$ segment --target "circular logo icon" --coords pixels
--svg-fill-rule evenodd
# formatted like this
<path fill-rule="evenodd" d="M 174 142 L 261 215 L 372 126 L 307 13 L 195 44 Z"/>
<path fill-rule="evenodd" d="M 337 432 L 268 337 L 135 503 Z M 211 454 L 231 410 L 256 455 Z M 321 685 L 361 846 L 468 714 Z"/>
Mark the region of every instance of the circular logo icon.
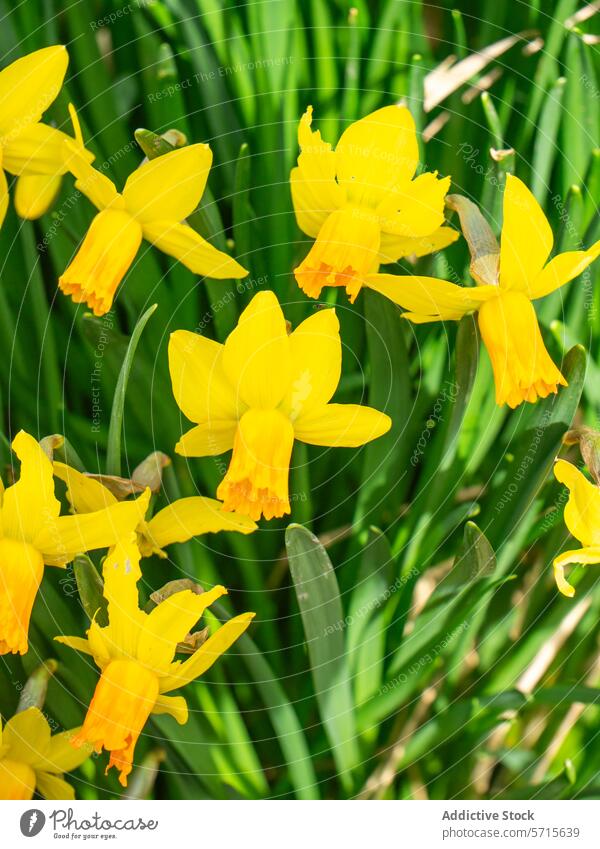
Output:
<path fill-rule="evenodd" d="M 23 835 L 29 837 L 33 837 L 40 833 L 44 826 L 46 818 L 43 812 L 38 809 L 30 809 L 23 813 L 20 819 L 20 828 Z"/>

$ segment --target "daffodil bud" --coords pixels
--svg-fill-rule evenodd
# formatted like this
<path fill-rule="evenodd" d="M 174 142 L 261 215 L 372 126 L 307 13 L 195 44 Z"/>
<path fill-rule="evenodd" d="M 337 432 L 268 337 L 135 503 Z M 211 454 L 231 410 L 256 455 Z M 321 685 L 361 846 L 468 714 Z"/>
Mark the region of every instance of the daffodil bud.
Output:
<path fill-rule="evenodd" d="M 596 484 L 600 487 L 600 433 L 588 427 L 582 427 L 568 431 L 563 438 L 563 442 L 567 445 L 571 445 L 578 444 L 582 458 Z"/>
<path fill-rule="evenodd" d="M 31 707 L 42 709 L 45 701 L 49 680 L 55 673 L 58 667 L 57 661 L 53 659 L 49 659 L 37 667 L 29 677 L 20 694 L 17 713 L 24 711 Z"/>

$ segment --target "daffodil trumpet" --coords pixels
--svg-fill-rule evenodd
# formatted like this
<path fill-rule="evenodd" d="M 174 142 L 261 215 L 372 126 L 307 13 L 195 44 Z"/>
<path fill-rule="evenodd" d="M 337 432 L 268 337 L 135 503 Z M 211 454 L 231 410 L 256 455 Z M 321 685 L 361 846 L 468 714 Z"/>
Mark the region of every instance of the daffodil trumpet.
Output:
<path fill-rule="evenodd" d="M 170 595 L 148 613 L 139 608 L 137 584 L 142 575 L 139 566 L 140 556 L 134 534 L 130 532 L 108 554 L 103 564 L 104 594 L 108 604 L 108 624 L 103 627 L 93 620 L 86 637 L 58 636 L 57 641 L 92 656 L 101 673 L 81 730 L 71 741 L 74 747 L 90 744 L 98 753 L 104 749 L 110 754 L 107 772 L 112 766 L 119 770 L 119 782 L 125 787 L 132 767 L 136 742 L 151 714 L 169 714 L 180 724 L 187 722 L 188 710 L 184 696 L 168 694 L 199 677 L 242 635 L 254 617 L 254 613 L 245 613 L 228 620 L 183 661 L 176 658 L 178 648 L 209 605 L 227 592 L 222 586 L 197 594 L 188 589 Z"/>
<path fill-rule="evenodd" d="M 414 120 L 406 107 L 396 105 L 382 108 L 352 124 L 344 131 L 335 149 L 321 138 L 320 131 L 312 131 L 312 107 L 308 107 L 299 124 L 298 140 L 301 151 L 290 177 L 293 204 L 299 229 L 316 240 L 294 273 L 299 286 L 309 297 L 318 298 L 324 286 L 344 286 L 352 303 L 371 274 L 381 266 L 408 256 L 419 257 L 442 249 L 458 239 L 459 233 L 444 224 L 444 199 L 450 185 L 450 178 L 438 178 L 437 173 L 426 172 L 415 176 L 420 161 Z"/>
<path fill-rule="evenodd" d="M 39 708 L 33 706 L 14 715 L 2 728 L 0 722 L 0 800 L 31 800 L 35 792 L 48 800 L 73 800 L 75 796 L 73 787 L 64 779 L 64 775 L 81 765 L 91 754 L 91 746 L 85 746 L 75 749 L 71 743 L 80 730 L 76 728 L 52 735 L 48 722 Z"/>
<path fill-rule="evenodd" d="M 341 375 L 341 345 L 338 320 L 334 309 L 324 309 L 314 313 L 289 334 L 282 310 L 273 291 L 263 291 L 255 295 L 240 317 L 238 324 L 223 344 L 183 330 L 172 333 L 169 346 L 169 361 L 173 393 L 181 411 L 197 425 L 182 436 L 175 449 L 182 456 L 214 456 L 233 450 L 229 466 L 217 490 L 217 497 L 223 501 L 223 509 L 240 513 L 254 519 L 280 517 L 290 512 L 289 479 L 290 461 L 294 440 L 316 445 L 358 447 L 389 431 L 391 421 L 388 416 L 367 406 L 330 403 Z"/>
<path fill-rule="evenodd" d="M 0 653 L 27 653 L 29 622 L 33 606 L 42 578 L 45 564 L 64 568 L 78 553 L 113 546 L 131 524 L 143 518 L 150 494 L 149 490 L 135 501 L 112 504 L 80 516 L 60 516 L 60 504 L 55 495 L 52 463 L 35 439 L 21 430 L 13 440 L 12 447 L 21 464 L 19 481 L 2 490 L 0 514 Z"/>
<path fill-rule="evenodd" d="M 86 303 L 95 315 L 101 316 L 110 310 L 117 289 L 136 256 L 144 238 L 166 254 L 175 258 L 196 274 L 220 279 L 245 277 L 248 272 L 231 257 L 215 248 L 184 221 L 197 207 L 205 188 L 212 161 L 212 154 L 207 144 L 196 144 L 180 148 L 144 163 L 129 176 L 121 194 L 110 179 L 92 167 L 75 144 L 65 141 L 64 148 L 65 163 L 76 178 L 76 186 L 99 210 L 74 258 L 59 279 L 59 288 L 77 303 Z"/>
<path fill-rule="evenodd" d="M 564 509 L 564 521 L 569 531 L 581 544 L 582 548 L 565 551 L 555 558 L 553 564 L 555 581 L 560 592 L 567 597 L 574 597 L 575 589 L 565 576 L 565 567 L 570 564 L 592 565 L 600 563 L 600 487 L 589 481 L 577 467 L 567 461 L 560 459 L 554 464 L 554 474 L 557 480 L 565 485 L 569 491 L 569 496 Z"/>
<path fill-rule="evenodd" d="M 532 194 L 522 181 L 511 175 L 507 175 L 503 207 L 503 223 L 499 253 L 480 258 L 479 273 L 472 271 L 479 285 L 466 287 L 431 277 L 376 274 L 369 276 L 368 285 L 405 309 L 403 316 L 415 324 L 437 321 L 458 320 L 467 313 L 476 312 L 483 342 L 490 356 L 494 375 L 497 403 L 515 408 L 524 401 L 532 402 L 557 392 L 559 386 L 568 384 L 546 349 L 532 302 L 553 292 L 582 273 L 600 255 L 600 240 L 588 249 L 562 253 L 547 261 L 553 246 L 553 235 L 546 217 Z"/>

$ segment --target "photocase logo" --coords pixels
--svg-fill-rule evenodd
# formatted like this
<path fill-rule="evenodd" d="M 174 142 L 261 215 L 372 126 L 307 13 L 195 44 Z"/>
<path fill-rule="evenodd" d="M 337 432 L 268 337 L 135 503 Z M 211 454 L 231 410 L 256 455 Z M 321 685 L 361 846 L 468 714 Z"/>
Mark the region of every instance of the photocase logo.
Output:
<path fill-rule="evenodd" d="M 23 835 L 29 837 L 35 836 L 41 832 L 45 824 L 46 818 L 43 812 L 38 809 L 30 809 L 22 814 L 20 821 L 20 828 Z"/>

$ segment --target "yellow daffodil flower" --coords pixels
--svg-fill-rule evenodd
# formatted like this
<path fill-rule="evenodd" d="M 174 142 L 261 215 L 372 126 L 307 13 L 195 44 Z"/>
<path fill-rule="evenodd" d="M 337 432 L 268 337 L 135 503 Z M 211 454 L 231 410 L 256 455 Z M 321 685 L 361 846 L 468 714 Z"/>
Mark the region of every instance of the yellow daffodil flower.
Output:
<path fill-rule="evenodd" d="M 62 146 L 69 137 L 60 131 L 40 122 L 42 115 L 56 98 L 62 86 L 68 63 L 68 55 L 64 46 L 57 45 L 38 50 L 17 60 L 0 72 L 0 226 L 4 219 L 8 204 L 8 185 L 4 171 L 17 177 L 15 201 L 17 213 L 23 218 L 37 218 L 47 210 L 58 192 L 62 175 L 67 171 Z M 83 147 L 79 126 L 74 110 L 70 107 L 75 133 L 75 141 L 85 161 L 93 158 Z"/>
<path fill-rule="evenodd" d="M 144 238 L 168 255 L 176 258 L 194 273 L 219 279 L 244 277 L 248 272 L 232 258 L 215 248 L 188 225 L 181 222 L 195 210 L 203 194 L 212 161 L 212 153 L 207 144 L 195 144 L 175 150 L 143 164 L 128 177 L 123 192 L 119 193 L 110 179 L 92 167 L 75 144 L 65 141 L 66 163 L 76 178 L 76 186 L 100 211 L 94 218 L 79 250 L 59 280 L 60 289 L 77 303 L 84 302 L 98 315 L 103 315 L 111 308 L 115 291 L 134 259 Z"/>
<path fill-rule="evenodd" d="M 184 661 L 174 659 L 178 643 L 182 642 L 210 604 L 227 592 L 221 585 L 197 595 L 189 589 L 175 593 L 159 603 L 149 614 L 139 609 L 137 583 L 142 575 L 139 566 L 140 554 L 132 536 L 119 543 L 109 553 L 103 565 L 104 595 L 108 602 L 108 625 L 101 627 L 94 620 L 87 633 L 87 639 L 76 637 L 56 637 L 57 641 L 91 655 L 102 672 L 80 732 L 72 741 L 75 746 L 90 742 L 98 753 L 103 748 L 111 753 L 107 770 L 114 765 L 120 772 L 119 782 L 125 787 L 131 770 L 136 742 L 150 714 L 170 714 L 180 724 L 187 722 L 188 710 L 184 697 L 166 695 L 201 676 L 244 632 L 254 617 L 254 613 L 244 613 L 227 621 Z"/>
<path fill-rule="evenodd" d="M 566 380 L 551 359 L 544 345 L 532 300 L 546 296 L 582 273 L 600 253 L 600 240 L 589 249 L 561 253 L 547 263 L 553 244 L 553 235 L 546 217 L 529 189 L 516 177 L 507 175 L 504 203 L 504 212 L 497 278 L 492 284 L 463 287 L 446 281 L 428 277 L 376 274 L 369 276 L 367 284 L 405 309 L 404 317 L 416 324 L 442 320 L 458 320 L 467 313 L 477 311 L 482 338 L 490 356 L 494 374 L 497 402 L 514 408 L 524 401 L 532 402 L 556 392 L 558 385 L 566 385 Z"/>
<path fill-rule="evenodd" d="M 338 320 L 333 309 L 321 310 L 304 321 L 289 336 L 283 313 L 274 292 L 264 291 L 255 295 L 224 345 L 187 331 L 176 331 L 170 338 L 169 359 L 173 393 L 182 412 L 198 425 L 180 438 L 175 451 L 185 456 L 215 456 L 234 448 L 229 467 L 217 491 L 225 510 L 234 510 L 253 519 L 279 517 L 290 512 L 288 489 L 289 467 L 294 439 L 314 445 L 357 447 L 380 436 L 389 430 L 392 420 L 386 415 L 363 405 L 329 403 L 339 382 L 341 370 L 341 345 Z"/>
<path fill-rule="evenodd" d="M 64 174 L 69 170 L 67 164 L 64 153 L 64 141 L 71 139 L 68 135 L 52 128 L 46 128 L 52 130 L 52 136 L 45 142 L 44 153 L 45 166 L 48 172 L 42 174 L 25 171 L 17 178 L 14 199 L 15 210 L 20 217 L 29 220 L 34 220 L 45 214 L 52 204 L 59 192 Z M 85 147 L 78 117 L 73 104 L 68 105 L 74 135 L 72 141 L 77 147 L 81 156 L 91 163 L 95 156 L 89 151 Z"/>
<path fill-rule="evenodd" d="M 459 234 L 451 228 L 444 226 L 444 201 L 450 185 L 450 178 L 438 179 L 436 173 L 423 173 L 415 177 L 419 156 L 415 124 L 409 110 L 403 106 L 390 106 L 381 109 L 350 125 L 343 133 L 334 152 L 329 143 L 322 141 L 320 132 L 311 130 L 312 107 L 308 107 L 299 124 L 298 139 L 301 152 L 290 177 L 293 203 L 299 229 L 316 240 L 308 254 L 294 272 L 299 286 L 310 297 L 318 298 L 324 286 L 344 286 L 351 301 L 355 300 L 369 273 L 377 271 L 379 266 L 409 255 L 422 256 L 441 249 L 455 241 Z"/>
<path fill-rule="evenodd" d="M 221 531 L 235 531 L 246 534 L 253 532 L 257 526 L 253 521 L 243 516 L 238 516 L 224 511 L 222 503 L 215 499 L 199 496 L 190 496 L 175 501 L 159 511 L 147 521 L 142 517 L 137 527 L 137 543 L 143 558 L 155 554 L 163 558 L 167 557 L 164 547 L 174 543 L 186 542 L 193 537 L 208 533 L 215 533 Z M 116 496 L 99 481 L 79 472 L 68 465 L 55 461 L 53 465 L 55 475 L 67 484 L 67 497 L 75 513 L 87 513 L 105 508 L 118 503 Z"/>
<path fill-rule="evenodd" d="M 569 532 L 582 544 L 582 548 L 564 552 L 553 560 L 554 575 L 558 588 L 564 596 L 573 597 L 576 589 L 566 580 L 564 569 L 566 565 L 573 563 L 588 565 L 600 563 L 600 488 L 588 480 L 573 464 L 561 459 L 555 463 L 554 472 L 555 478 L 569 489 L 569 497 L 564 510 L 564 519 Z"/>
<path fill-rule="evenodd" d="M 135 523 L 145 514 L 150 494 L 149 490 L 136 501 L 119 503 L 81 516 L 60 516 L 60 502 L 55 498 L 52 464 L 36 440 L 22 430 L 14 439 L 12 446 L 21 463 L 21 473 L 18 481 L 3 491 L 0 514 L 0 653 L 27 653 L 29 621 L 33 605 L 43 574 L 44 564 L 63 567 L 79 553 L 111 546 Z"/>
<path fill-rule="evenodd" d="M 78 728 L 52 735 L 50 726 L 38 707 L 31 707 L 10 718 L 0 731 L 0 800 L 30 800 L 35 792 L 49 800 L 73 800 L 75 796 L 73 787 L 63 779 L 63 774 L 71 771 L 81 765 L 91 755 L 91 747 L 87 746 L 76 749 L 71 742 L 80 729 Z"/>

